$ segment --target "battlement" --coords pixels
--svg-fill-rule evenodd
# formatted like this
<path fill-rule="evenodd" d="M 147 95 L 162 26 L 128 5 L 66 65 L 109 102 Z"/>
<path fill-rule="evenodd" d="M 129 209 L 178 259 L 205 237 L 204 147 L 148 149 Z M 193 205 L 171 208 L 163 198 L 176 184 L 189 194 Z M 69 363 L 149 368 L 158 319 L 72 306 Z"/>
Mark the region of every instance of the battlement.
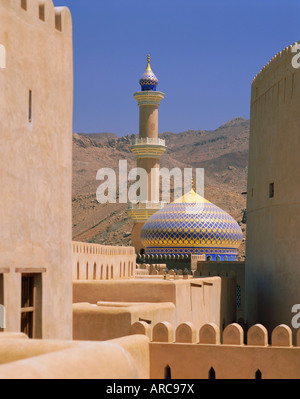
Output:
<path fill-rule="evenodd" d="M 131 330 L 131 334 L 140 334 L 145 335 L 149 338 L 151 342 L 202 344 L 217 345 L 221 344 L 226 345 L 244 345 L 244 330 L 239 324 L 235 323 L 229 325 L 224 329 L 221 342 L 221 336 L 219 327 L 213 323 L 204 324 L 198 331 L 193 323 L 188 322 L 180 324 L 174 330 L 174 326 L 168 322 L 162 322 L 153 326 L 141 321 L 132 325 Z M 292 342 L 292 332 L 289 326 L 282 324 L 273 329 L 271 336 L 271 347 L 293 347 Z M 268 347 L 268 331 L 262 324 L 255 324 L 247 331 L 247 346 L 253 346 Z M 300 347 L 300 328 L 297 333 L 297 340 L 296 347 Z"/>
<path fill-rule="evenodd" d="M 105 280 L 134 277 L 135 273 L 135 266 L 136 256 L 134 247 L 110 246 L 80 242 L 73 242 L 73 252 L 72 259 L 73 279 L 74 281 L 83 280 Z"/>
<path fill-rule="evenodd" d="M 293 45 L 290 45 L 285 48 L 281 51 L 272 57 L 266 65 L 257 73 L 253 79 L 252 84 L 255 82 L 258 77 L 259 77 L 272 66 L 276 63 L 281 60 L 282 57 L 290 56 L 292 57 L 296 54 L 295 51 L 293 51 L 295 45 L 297 45 L 297 43 L 296 41 Z M 300 40 L 298 43 L 299 44 L 300 44 Z M 300 47 L 299 45 L 299 49 L 300 51 Z"/>
<path fill-rule="evenodd" d="M 134 247 L 112 246 L 96 244 L 87 243 L 83 242 L 79 242 L 73 241 L 73 253 L 76 254 L 89 254 L 108 255 L 106 256 L 114 255 L 118 256 L 131 255 L 135 256 L 135 251 Z"/>
<path fill-rule="evenodd" d="M 10 12 L 13 12 L 17 14 L 19 18 L 26 20 L 26 22 L 39 23 L 43 23 L 50 28 L 54 28 L 58 32 L 60 32 L 68 36 L 72 36 L 72 19 L 70 11 L 67 7 L 54 7 L 52 0 L 0 0 L 0 8 L 4 7 L 3 8 Z"/>
<path fill-rule="evenodd" d="M 293 97 L 293 92 L 298 83 L 295 78 L 296 74 L 298 75 L 300 70 L 299 66 L 299 60 L 300 42 L 295 42 L 294 44 L 287 47 L 274 56 L 260 71 L 254 78 L 252 82 L 252 87 L 251 104 L 255 103 L 258 99 L 262 97 L 272 89 L 274 92 L 272 98 L 276 95 L 291 98 Z M 282 81 L 282 87 L 278 87 L 274 90 L 276 85 L 279 85 Z"/>
<path fill-rule="evenodd" d="M 282 324 L 273 329 L 271 336 L 271 345 L 268 344 L 268 331 L 262 324 L 256 324 L 247 331 L 247 344 L 244 344 L 244 332 L 241 326 L 235 323 L 229 325 L 224 329 L 221 340 L 220 330 L 215 323 L 203 324 L 199 330 L 190 322 L 182 323 L 175 329 L 170 322 L 162 322 L 152 326 L 140 320 L 131 326 L 131 334 L 137 334 L 146 335 L 150 340 L 150 378 L 155 379 L 167 378 L 178 379 L 259 379 L 300 378 L 300 329 L 298 330 L 296 347 L 292 345 L 292 333 L 290 327 Z"/>

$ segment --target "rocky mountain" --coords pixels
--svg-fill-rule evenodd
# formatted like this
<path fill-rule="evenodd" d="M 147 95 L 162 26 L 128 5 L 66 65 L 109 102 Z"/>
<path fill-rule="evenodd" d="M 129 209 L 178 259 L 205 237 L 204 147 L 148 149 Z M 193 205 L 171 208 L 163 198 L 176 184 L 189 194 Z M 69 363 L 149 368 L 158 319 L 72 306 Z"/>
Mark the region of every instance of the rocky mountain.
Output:
<path fill-rule="evenodd" d="M 159 137 L 166 140 L 167 150 L 161 160 L 161 167 L 174 168 L 205 168 L 205 198 L 217 205 L 232 215 L 240 224 L 246 237 L 246 225 L 242 223 L 243 212 L 246 207 L 246 196 L 241 193 L 246 191 L 247 179 L 248 146 L 249 134 L 249 121 L 243 118 L 235 118 L 213 131 L 191 130 L 176 134 L 171 132 L 162 133 Z M 119 160 L 128 160 L 128 170 L 136 166 L 136 162 L 130 148 L 134 135 L 129 135 L 121 138 L 112 133 L 81 134 L 73 135 L 73 239 L 110 245 L 129 245 L 131 241 L 131 232 L 133 223 L 127 214 L 127 204 L 98 204 L 96 197 L 96 189 L 102 183 L 96 180 L 97 171 L 101 168 L 108 167 L 114 169 L 118 178 Z M 240 259 L 244 258 L 245 246 L 244 243 L 239 250 Z"/>

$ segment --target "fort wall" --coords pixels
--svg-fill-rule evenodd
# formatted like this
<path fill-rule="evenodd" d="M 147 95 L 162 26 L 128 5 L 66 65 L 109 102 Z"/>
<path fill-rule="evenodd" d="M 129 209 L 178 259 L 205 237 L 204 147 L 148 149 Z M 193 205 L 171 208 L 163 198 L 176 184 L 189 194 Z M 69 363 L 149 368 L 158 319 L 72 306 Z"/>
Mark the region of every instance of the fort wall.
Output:
<path fill-rule="evenodd" d="M 198 327 L 209 322 L 213 322 L 222 328 L 235 320 L 236 311 L 235 306 L 235 279 L 230 278 L 212 277 L 208 278 L 173 280 L 165 280 L 150 278 L 144 278 L 132 280 L 96 281 L 83 281 L 73 282 L 73 299 L 74 303 L 82 303 L 97 304 L 100 300 L 101 302 L 150 303 L 156 304 L 165 303 L 171 303 L 175 305 L 175 324 L 177 325 L 183 322 L 191 321 Z M 152 323 L 155 321 L 150 318 Z"/>
<path fill-rule="evenodd" d="M 299 288 L 300 273 L 298 263 L 300 252 L 300 244 L 298 238 L 300 234 L 300 187 L 298 183 L 300 171 L 299 161 L 300 101 L 300 68 L 295 65 L 295 46 L 289 46 L 272 58 L 254 79 L 252 84 L 251 103 L 250 138 L 247 201 L 246 283 L 247 311 L 246 316 L 250 325 L 260 321 L 270 330 L 280 323 L 290 325 L 293 315 L 291 311 L 293 305 L 300 303 Z"/>
<path fill-rule="evenodd" d="M 141 335 L 133 337 L 125 337 L 120 339 L 103 342 L 93 342 L 34 340 L 9 338 L 0 336 L 0 352 L 1 356 L 0 373 L 0 379 L 114 379 L 147 379 L 150 375 L 149 350 L 149 339 Z"/>
<path fill-rule="evenodd" d="M 72 259 L 73 281 L 77 281 L 84 280 L 89 281 L 94 280 L 102 280 L 123 279 L 134 278 L 136 267 L 136 256 L 134 247 L 109 246 L 79 242 L 73 242 L 73 255 Z"/>
<path fill-rule="evenodd" d="M 0 0 L 0 43 L 1 47 L 0 76 L 0 111 L 1 115 L 0 126 L 1 143 L 0 150 L 0 184 L 1 188 L 0 209 L 1 228 L 0 237 L 0 273 L 3 277 L 2 291 L 6 310 L 6 331 L 21 331 L 21 319 L 22 279 L 24 275 L 34 275 L 36 293 L 34 307 L 35 326 L 33 335 L 37 338 L 72 339 L 72 230 L 71 206 L 72 160 L 73 69 L 72 38 L 72 20 L 68 8 L 54 8 L 52 0 Z"/>
<path fill-rule="evenodd" d="M 220 329 L 213 323 L 205 324 L 199 330 L 191 323 L 184 323 L 175 328 L 169 322 L 163 322 L 152 327 L 152 341 L 150 345 L 150 363 L 151 367 L 150 378 L 155 379 L 163 379 L 167 376 L 173 379 L 283 379 L 300 379 L 300 338 L 299 329 L 296 345 L 292 346 L 292 331 L 287 325 L 278 325 L 271 333 L 271 341 L 268 345 L 268 330 L 262 325 L 258 324 L 253 326 L 248 330 L 247 337 L 244 336 L 244 332 L 240 325 L 234 323 L 227 326 L 223 332 L 222 341 L 220 337 Z M 149 326 L 146 330 L 143 323 L 135 323 L 132 327 L 131 334 L 144 334 L 150 337 Z M 244 345 L 245 337 L 248 342 Z"/>

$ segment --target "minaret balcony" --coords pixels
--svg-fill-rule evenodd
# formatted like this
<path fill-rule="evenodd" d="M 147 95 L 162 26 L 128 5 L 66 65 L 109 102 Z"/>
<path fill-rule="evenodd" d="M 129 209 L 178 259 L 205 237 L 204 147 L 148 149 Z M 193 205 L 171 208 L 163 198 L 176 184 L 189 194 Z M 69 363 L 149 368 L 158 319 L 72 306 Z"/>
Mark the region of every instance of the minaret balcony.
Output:
<path fill-rule="evenodd" d="M 137 159 L 140 158 L 155 158 L 159 159 L 164 153 L 166 150 L 166 145 L 165 140 L 158 138 L 137 138 L 133 140 L 132 144 L 131 149 Z"/>
<path fill-rule="evenodd" d="M 135 138 L 132 143 L 133 146 L 139 145 L 150 144 L 148 145 L 153 145 L 166 146 L 165 141 L 164 139 L 156 138 Z"/>
<path fill-rule="evenodd" d="M 153 201 L 144 201 L 142 202 L 132 202 L 128 203 L 128 212 L 132 219 L 136 222 L 146 222 L 149 218 L 151 216 L 159 210 L 166 206 L 169 203 L 161 201 L 157 202 Z"/>

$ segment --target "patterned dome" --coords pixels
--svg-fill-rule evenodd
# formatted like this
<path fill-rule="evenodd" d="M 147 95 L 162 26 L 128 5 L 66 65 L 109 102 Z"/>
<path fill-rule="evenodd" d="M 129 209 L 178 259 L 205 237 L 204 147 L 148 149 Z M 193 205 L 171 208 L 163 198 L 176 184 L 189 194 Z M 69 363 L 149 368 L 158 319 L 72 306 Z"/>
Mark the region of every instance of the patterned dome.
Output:
<path fill-rule="evenodd" d="M 156 87 L 158 84 L 158 80 L 154 73 L 153 72 L 150 66 L 150 55 L 148 55 L 148 64 L 147 68 L 145 72 L 142 76 L 139 82 L 141 86 L 141 90 L 144 91 L 156 91 Z"/>
<path fill-rule="evenodd" d="M 206 260 L 236 260 L 237 256 L 237 250 L 242 241 L 243 235 L 239 226 L 235 220 L 226 212 L 197 194 L 192 189 L 189 193 L 163 208 L 150 217 L 143 227 L 141 233 L 141 240 L 146 249 L 147 254 L 169 255 L 170 254 L 180 255 L 193 254 L 206 255 Z"/>

